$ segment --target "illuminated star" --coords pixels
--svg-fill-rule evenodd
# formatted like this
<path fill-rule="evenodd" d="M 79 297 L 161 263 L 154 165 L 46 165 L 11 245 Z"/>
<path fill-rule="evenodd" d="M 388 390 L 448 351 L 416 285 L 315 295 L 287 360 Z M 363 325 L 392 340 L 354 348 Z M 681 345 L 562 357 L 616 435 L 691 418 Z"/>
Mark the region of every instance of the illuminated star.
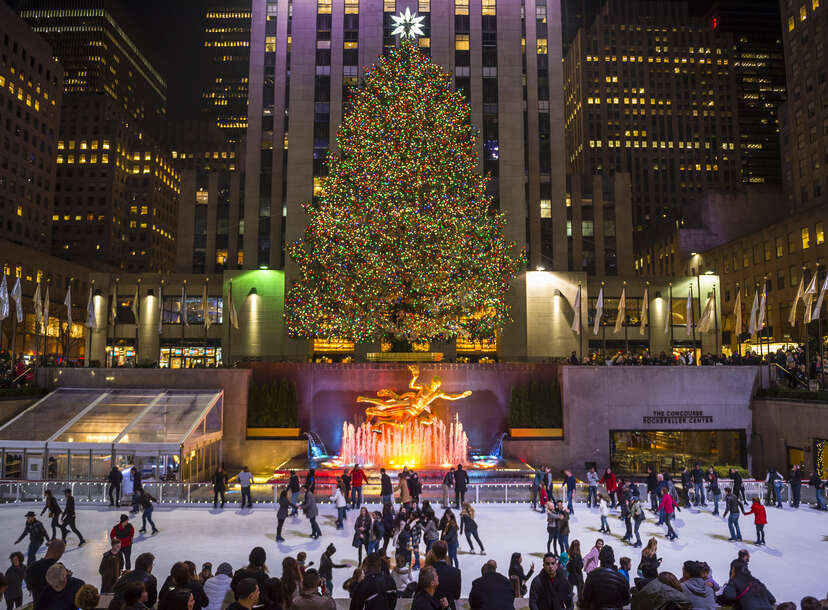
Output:
<path fill-rule="evenodd" d="M 402 11 L 399 16 L 391 16 L 394 28 L 392 35 L 399 35 L 403 38 L 409 38 L 413 39 L 417 36 L 423 36 L 424 32 L 422 28 L 422 23 L 425 17 L 417 16 L 417 13 L 411 13 L 408 6 L 403 13 Z"/>

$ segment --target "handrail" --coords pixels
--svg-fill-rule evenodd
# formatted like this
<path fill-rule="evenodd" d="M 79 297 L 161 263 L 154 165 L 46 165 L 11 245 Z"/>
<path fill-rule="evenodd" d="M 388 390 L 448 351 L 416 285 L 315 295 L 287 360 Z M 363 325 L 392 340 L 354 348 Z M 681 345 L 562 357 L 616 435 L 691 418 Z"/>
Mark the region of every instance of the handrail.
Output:
<path fill-rule="evenodd" d="M 18 382 L 18 381 L 29 373 L 33 371 L 33 367 L 28 367 L 30 368 L 25 369 L 21 374 L 14 378 L 11 382 L 13 384 Z"/>
<path fill-rule="evenodd" d="M 775 366 L 784 372 L 791 378 L 793 378 L 797 383 L 802 385 L 805 389 L 809 389 L 808 383 L 800 379 L 794 374 L 786 368 L 776 362 L 769 362 L 770 365 Z"/>

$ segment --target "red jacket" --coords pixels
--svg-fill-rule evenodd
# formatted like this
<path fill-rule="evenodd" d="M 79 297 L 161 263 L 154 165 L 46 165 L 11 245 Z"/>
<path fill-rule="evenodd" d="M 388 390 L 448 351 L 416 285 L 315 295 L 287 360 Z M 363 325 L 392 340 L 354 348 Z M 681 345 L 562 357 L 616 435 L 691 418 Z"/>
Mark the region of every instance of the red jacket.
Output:
<path fill-rule="evenodd" d="M 675 507 L 675 502 L 670 494 L 665 494 L 662 498 L 661 502 L 659 505 L 658 510 L 664 510 L 665 514 L 673 514 Z"/>
<path fill-rule="evenodd" d="M 745 512 L 744 515 L 753 514 L 754 516 L 754 520 L 755 524 L 767 524 L 767 520 L 766 511 L 765 507 L 759 502 L 753 502 L 750 510 Z"/>
<path fill-rule="evenodd" d="M 351 473 L 352 487 L 361 487 L 366 480 L 366 476 L 363 470 L 359 469 L 354 469 Z"/>
<path fill-rule="evenodd" d="M 131 524 L 127 523 L 126 527 L 121 527 L 120 523 L 113 527 L 110 533 L 110 539 L 116 539 L 120 540 L 122 548 L 127 548 L 131 546 L 134 534 L 134 529 Z"/>
<path fill-rule="evenodd" d="M 614 493 L 617 489 L 617 483 L 616 478 L 614 473 L 610 473 L 609 477 L 606 474 L 600 479 L 599 483 L 604 484 L 606 488 L 608 493 Z"/>

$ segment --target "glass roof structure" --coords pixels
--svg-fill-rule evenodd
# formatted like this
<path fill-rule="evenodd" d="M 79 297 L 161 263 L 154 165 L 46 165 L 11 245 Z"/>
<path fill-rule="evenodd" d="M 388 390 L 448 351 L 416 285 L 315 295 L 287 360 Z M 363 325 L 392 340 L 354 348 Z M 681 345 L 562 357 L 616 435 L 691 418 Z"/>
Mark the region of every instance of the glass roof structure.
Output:
<path fill-rule="evenodd" d="M 91 450 L 116 453 L 133 452 L 176 453 L 220 439 L 222 434 L 222 414 L 223 390 L 118 389 L 98 388 L 59 388 L 46 396 L 0 428 L 0 447 L 21 449 L 78 450 Z"/>

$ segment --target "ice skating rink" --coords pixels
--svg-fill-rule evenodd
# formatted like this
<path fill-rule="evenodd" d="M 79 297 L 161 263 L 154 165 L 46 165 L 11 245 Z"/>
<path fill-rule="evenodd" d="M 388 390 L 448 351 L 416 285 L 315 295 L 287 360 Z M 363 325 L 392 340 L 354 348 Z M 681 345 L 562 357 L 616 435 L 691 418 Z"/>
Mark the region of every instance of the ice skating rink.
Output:
<path fill-rule="evenodd" d="M 828 592 L 828 514 L 803 506 L 796 510 L 786 506 L 783 510 L 768 507 L 767 547 L 755 547 L 752 515 L 740 519 L 744 543 L 730 542 L 726 520 L 710 515 L 710 510 L 682 509 L 674 523 L 680 538 L 672 543 L 666 540 L 664 527 L 655 527 L 655 519 L 649 511 L 641 532 L 644 544 L 651 535 L 658 539 L 658 555 L 664 559 L 660 568 L 681 577 L 681 565 L 686 559 L 708 561 L 720 586 L 728 580 L 728 565 L 742 547 L 751 552 L 750 570 L 769 587 L 778 601 L 798 601 L 807 594 L 823 599 Z M 338 549 L 333 561 L 350 567 L 334 570 L 334 597 L 348 597 L 341 585 L 357 563 L 357 550 L 351 546 L 356 511 L 349 511 L 346 530 L 335 530 L 335 507 L 321 503 L 318 521 L 324 536 L 319 540 L 309 539 L 310 523 L 303 517 L 288 518 L 283 531 L 286 543 L 275 543 L 276 513 L 272 506 L 241 510 L 229 504 L 223 511 L 205 507 L 156 507 L 152 517 L 161 531 L 153 537 L 137 533 L 131 559 L 143 552 L 152 552 L 156 557 L 154 572 L 161 585 L 175 560 L 192 560 L 199 569 L 204 562 L 210 561 L 215 569 L 220 562 L 228 561 L 234 570 L 246 564 L 250 548 L 260 545 L 267 550 L 269 573 L 280 577 L 282 557 L 304 551 L 316 567 L 325 547 L 332 541 Z M 507 573 L 511 552 L 522 552 L 526 569 L 533 562 L 538 573 L 546 547 L 545 515 L 533 511 L 525 504 L 480 504 L 476 506 L 480 536 L 486 547 L 486 554 L 470 554 L 463 535 L 458 559 L 463 573 L 463 597 L 467 596 L 473 579 L 478 577 L 484 560 L 496 559 L 500 573 Z M 70 532 L 63 562 L 78 577 L 99 587 L 98 565 L 102 554 L 108 549 L 108 532 L 128 508 L 90 507 L 78 507 L 77 526 L 89 542 L 79 549 L 76 537 Z M 599 513 L 576 503 L 569 540 L 579 539 L 584 555 L 600 536 L 615 550 L 616 563 L 621 556 L 631 557 L 634 572 L 640 560 L 640 550 L 620 541 L 625 526 L 616 514 L 609 519 L 612 535 L 599 535 Z M 28 539 L 12 545 L 23 529 L 27 510 L 41 511 L 42 504 L 0 505 L 0 565 L 5 572 L 9 554 L 16 549 L 26 554 Z M 132 522 L 137 532 L 141 525 L 140 514 Z M 48 521 L 42 520 L 49 532 Z"/>

